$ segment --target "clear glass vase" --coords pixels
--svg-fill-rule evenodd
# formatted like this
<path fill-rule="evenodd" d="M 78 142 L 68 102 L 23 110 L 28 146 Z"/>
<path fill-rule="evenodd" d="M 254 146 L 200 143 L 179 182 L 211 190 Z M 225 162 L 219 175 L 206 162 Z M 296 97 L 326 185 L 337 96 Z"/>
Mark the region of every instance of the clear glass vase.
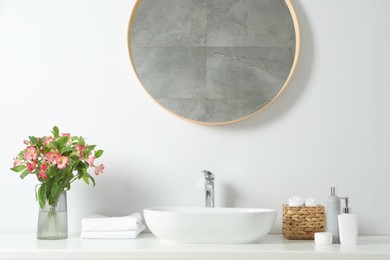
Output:
<path fill-rule="evenodd" d="M 64 191 L 59 194 L 58 202 L 54 205 L 49 205 L 47 200 L 44 207 L 45 208 L 39 208 L 38 224 L 37 233 L 37 238 L 40 239 L 52 240 L 61 239 L 66 239 L 68 236 L 67 210 L 67 200 L 66 191 Z"/>

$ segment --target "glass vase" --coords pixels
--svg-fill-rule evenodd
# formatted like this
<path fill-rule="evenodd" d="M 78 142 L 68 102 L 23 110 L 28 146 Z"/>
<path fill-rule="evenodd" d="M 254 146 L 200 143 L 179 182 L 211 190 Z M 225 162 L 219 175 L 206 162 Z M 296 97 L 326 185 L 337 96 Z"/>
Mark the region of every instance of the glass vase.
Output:
<path fill-rule="evenodd" d="M 38 224 L 37 233 L 37 238 L 40 239 L 53 240 L 62 239 L 66 239 L 68 236 L 67 210 L 67 200 L 66 191 L 64 191 L 59 194 L 58 202 L 54 205 L 49 205 L 47 200 L 44 207 L 45 208 L 39 208 Z"/>

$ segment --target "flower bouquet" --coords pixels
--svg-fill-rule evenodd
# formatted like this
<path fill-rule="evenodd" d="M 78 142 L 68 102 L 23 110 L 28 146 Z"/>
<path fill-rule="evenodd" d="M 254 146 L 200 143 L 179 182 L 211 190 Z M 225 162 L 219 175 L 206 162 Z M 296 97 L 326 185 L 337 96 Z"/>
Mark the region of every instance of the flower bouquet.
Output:
<path fill-rule="evenodd" d="M 95 187 L 95 180 L 87 170 L 93 167 L 95 175 L 98 175 L 104 171 L 104 164 L 95 165 L 95 159 L 99 158 L 103 154 L 103 150 L 96 150 L 96 145 L 87 145 L 85 138 L 77 136 L 72 136 L 68 133 L 64 133 L 60 134 L 59 128 L 54 126 L 50 135 L 42 137 L 29 136 L 29 140 L 24 141 L 26 148 L 19 153 L 14 160 L 14 164 L 12 170 L 19 173 L 22 179 L 29 175 L 35 176 L 40 183 L 36 187 L 36 197 L 39 203 L 41 209 L 38 224 L 38 238 L 57 239 L 57 234 L 50 234 L 57 227 L 51 227 L 47 224 L 42 232 L 50 235 L 44 235 L 40 236 L 40 223 L 48 224 L 41 220 L 41 213 L 48 215 L 58 214 L 58 210 L 66 211 L 66 191 L 70 189 L 73 182 L 81 179 L 88 184 L 92 183 Z M 56 220 L 54 221 L 66 222 L 66 238 L 67 236 L 67 222 L 65 213 L 65 220 Z M 63 233 L 59 238 L 64 238 Z M 47 222 L 53 222 L 53 220 Z"/>

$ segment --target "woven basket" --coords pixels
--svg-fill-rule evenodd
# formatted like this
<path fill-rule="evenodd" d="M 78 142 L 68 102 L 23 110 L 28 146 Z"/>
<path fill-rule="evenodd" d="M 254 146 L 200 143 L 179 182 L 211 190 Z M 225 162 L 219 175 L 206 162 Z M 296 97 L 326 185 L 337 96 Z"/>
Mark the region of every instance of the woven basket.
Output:
<path fill-rule="evenodd" d="M 283 205 L 283 229 L 282 227 L 283 234 L 287 239 L 296 240 L 314 240 L 314 233 L 319 232 L 325 232 L 325 207 L 323 206 L 308 207 L 304 206 L 300 207 L 291 207 L 287 205 Z"/>

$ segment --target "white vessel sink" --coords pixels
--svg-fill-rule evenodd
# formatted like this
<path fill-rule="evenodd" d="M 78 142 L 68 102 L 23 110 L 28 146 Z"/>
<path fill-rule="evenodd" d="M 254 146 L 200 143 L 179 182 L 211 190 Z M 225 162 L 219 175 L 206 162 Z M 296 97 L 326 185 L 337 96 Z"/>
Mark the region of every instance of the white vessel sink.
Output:
<path fill-rule="evenodd" d="M 144 215 L 146 223 L 153 234 L 164 242 L 179 243 L 195 243 L 199 244 L 208 243 L 225 243 L 229 244 L 242 243 L 255 243 L 269 232 L 275 221 L 276 215 L 276 211 L 271 209 L 253 208 L 204 208 L 198 207 L 187 208 L 164 207 L 160 208 L 152 208 L 144 209 Z"/>

